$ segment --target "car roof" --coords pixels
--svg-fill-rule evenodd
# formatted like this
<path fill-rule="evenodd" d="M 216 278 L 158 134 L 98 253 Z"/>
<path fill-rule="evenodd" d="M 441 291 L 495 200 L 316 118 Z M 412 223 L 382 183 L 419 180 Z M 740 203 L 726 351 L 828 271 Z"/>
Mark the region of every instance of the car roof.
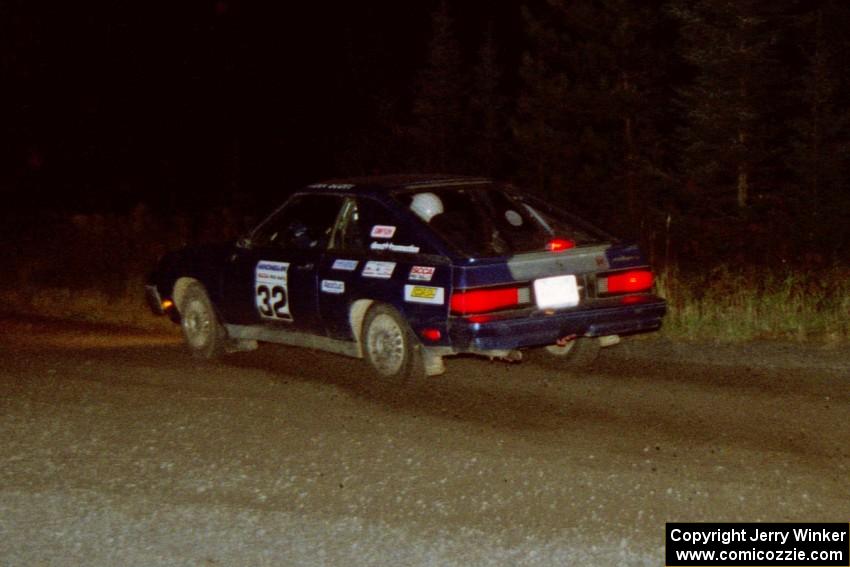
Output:
<path fill-rule="evenodd" d="M 356 177 L 338 178 L 330 179 L 308 185 L 305 189 L 312 192 L 331 192 L 384 193 L 399 189 L 435 188 L 464 185 L 477 185 L 493 183 L 489 178 L 459 175 L 437 174 L 406 174 L 402 175 L 383 175 Z"/>

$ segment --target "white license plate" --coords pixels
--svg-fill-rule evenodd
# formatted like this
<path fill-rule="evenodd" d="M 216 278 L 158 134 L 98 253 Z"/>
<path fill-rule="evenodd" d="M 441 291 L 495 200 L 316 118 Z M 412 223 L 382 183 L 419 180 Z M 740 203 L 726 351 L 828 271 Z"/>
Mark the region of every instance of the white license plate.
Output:
<path fill-rule="evenodd" d="M 579 304 L 579 295 L 576 277 L 573 275 L 565 275 L 538 279 L 534 281 L 534 286 L 536 302 L 537 306 L 541 309 L 571 307 Z"/>

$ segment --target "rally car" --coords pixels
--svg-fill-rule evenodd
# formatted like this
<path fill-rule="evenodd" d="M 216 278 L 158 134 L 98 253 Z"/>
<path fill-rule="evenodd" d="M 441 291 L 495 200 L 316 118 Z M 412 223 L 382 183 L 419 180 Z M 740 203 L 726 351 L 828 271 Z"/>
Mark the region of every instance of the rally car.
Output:
<path fill-rule="evenodd" d="M 188 349 L 196 356 L 210 358 L 226 352 L 256 348 L 258 341 L 308 347 L 366 360 L 377 377 L 400 380 L 444 373 L 444 356 L 467 353 L 515 361 L 534 351 L 563 365 L 587 365 L 602 346 L 617 344 L 620 335 L 658 330 L 666 309 L 665 301 L 653 294 L 653 273 L 636 244 L 621 242 L 569 213 L 502 184 L 484 178 L 422 175 L 355 178 L 316 183 L 297 192 L 246 236 L 233 243 L 189 248 L 165 255 L 151 275 L 145 289 L 151 309 L 181 324 Z"/>

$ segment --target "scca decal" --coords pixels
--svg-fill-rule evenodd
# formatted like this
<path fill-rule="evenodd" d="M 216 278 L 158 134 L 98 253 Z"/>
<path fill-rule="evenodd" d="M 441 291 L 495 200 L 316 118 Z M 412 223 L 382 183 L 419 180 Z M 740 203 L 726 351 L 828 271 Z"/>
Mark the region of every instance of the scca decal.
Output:
<path fill-rule="evenodd" d="M 431 281 L 432 278 L 435 272 L 435 267 L 427 266 L 413 266 L 410 271 L 408 279 L 416 281 Z"/>
<path fill-rule="evenodd" d="M 431 304 L 436 305 L 440 305 L 444 304 L 444 299 L 445 293 L 443 287 L 438 287 L 415 285 L 407 284 L 404 290 L 404 298 L 407 302 Z"/>

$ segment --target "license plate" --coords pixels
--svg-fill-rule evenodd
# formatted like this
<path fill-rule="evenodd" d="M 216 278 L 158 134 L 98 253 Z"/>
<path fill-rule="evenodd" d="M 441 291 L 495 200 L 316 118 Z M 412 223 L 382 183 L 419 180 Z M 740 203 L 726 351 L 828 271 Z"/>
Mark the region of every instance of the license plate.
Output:
<path fill-rule="evenodd" d="M 536 302 L 537 306 L 541 309 L 571 307 L 579 304 L 579 295 L 576 277 L 573 275 L 565 275 L 538 279 L 534 281 L 534 286 Z"/>

